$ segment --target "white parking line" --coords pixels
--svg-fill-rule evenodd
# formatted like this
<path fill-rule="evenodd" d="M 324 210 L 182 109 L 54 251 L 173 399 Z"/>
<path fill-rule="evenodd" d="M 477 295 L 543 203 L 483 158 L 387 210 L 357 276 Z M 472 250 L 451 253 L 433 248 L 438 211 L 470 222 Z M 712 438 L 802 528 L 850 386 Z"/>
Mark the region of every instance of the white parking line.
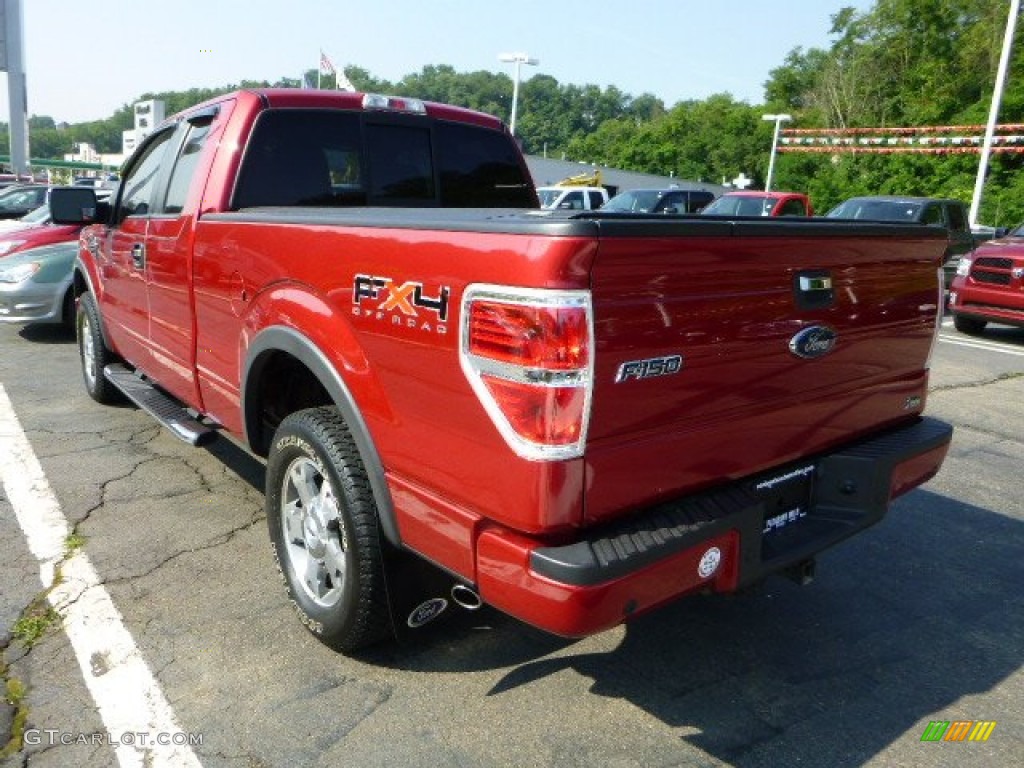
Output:
<path fill-rule="evenodd" d="M 87 556 L 81 549 L 62 561 L 70 526 L 25 435 L 4 389 L 0 384 L 0 479 L 33 555 L 39 560 L 41 584 L 50 591 L 47 599 L 63 619 L 63 627 L 71 643 L 86 684 L 109 734 L 104 742 L 113 747 L 121 766 L 157 766 L 169 768 L 198 768 L 202 765 L 189 745 L 196 737 L 182 732 L 170 706 Z M 72 733 L 69 723 L 68 740 L 42 743 L 75 743 L 75 738 L 92 735 Z M 54 586 L 55 569 L 60 564 L 61 583 Z"/>
<path fill-rule="evenodd" d="M 1018 346 L 1006 344 L 999 342 L 967 338 L 959 336 L 940 334 L 939 341 L 959 346 L 1001 353 L 1013 356 L 1024 356 L 1024 351 Z"/>

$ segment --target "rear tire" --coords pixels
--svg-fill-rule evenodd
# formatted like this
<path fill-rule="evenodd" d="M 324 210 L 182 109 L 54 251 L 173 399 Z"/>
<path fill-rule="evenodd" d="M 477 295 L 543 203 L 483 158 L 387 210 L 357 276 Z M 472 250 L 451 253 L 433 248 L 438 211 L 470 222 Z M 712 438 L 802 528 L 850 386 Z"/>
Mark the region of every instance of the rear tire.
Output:
<path fill-rule="evenodd" d="M 277 564 L 289 596 L 304 626 L 323 643 L 341 652 L 351 652 L 377 643 L 392 635 L 381 548 L 377 510 L 367 475 L 347 426 L 335 408 L 321 407 L 297 411 L 283 420 L 274 436 L 267 461 L 266 484 L 266 509 L 269 532 Z"/>
<path fill-rule="evenodd" d="M 104 367 L 118 359 L 105 344 L 101 330 L 99 313 L 91 293 L 86 292 L 80 296 L 76 320 L 76 333 L 86 391 L 97 403 L 110 404 L 122 401 L 121 393 L 106 378 L 103 373 Z"/>
<path fill-rule="evenodd" d="M 967 335 L 975 336 L 982 334 L 987 324 L 986 321 L 960 315 L 954 315 L 953 319 L 956 330 Z"/>

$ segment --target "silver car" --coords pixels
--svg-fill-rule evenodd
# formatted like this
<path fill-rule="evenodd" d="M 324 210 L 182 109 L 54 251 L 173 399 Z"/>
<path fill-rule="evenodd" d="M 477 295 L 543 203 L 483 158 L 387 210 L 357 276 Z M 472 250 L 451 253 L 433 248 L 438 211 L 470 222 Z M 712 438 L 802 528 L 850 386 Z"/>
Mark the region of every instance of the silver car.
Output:
<path fill-rule="evenodd" d="M 59 323 L 73 329 L 75 307 L 72 280 L 73 265 L 78 249 L 78 240 L 36 247 L 0 259 L 0 322 L 21 324 L 36 323 Z"/>

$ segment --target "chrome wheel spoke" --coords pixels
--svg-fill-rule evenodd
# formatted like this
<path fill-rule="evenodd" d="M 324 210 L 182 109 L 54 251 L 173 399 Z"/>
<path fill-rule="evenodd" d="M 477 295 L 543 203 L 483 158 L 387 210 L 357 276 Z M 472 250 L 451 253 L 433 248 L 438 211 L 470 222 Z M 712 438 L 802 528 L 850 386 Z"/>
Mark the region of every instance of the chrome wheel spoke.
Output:
<path fill-rule="evenodd" d="M 282 515 L 284 528 L 285 539 L 288 543 L 296 545 L 303 545 L 303 527 L 304 511 L 297 501 L 289 501 L 283 503 Z"/>
<path fill-rule="evenodd" d="M 307 460 L 294 463 L 289 474 L 290 484 L 298 496 L 302 507 L 306 510 L 307 514 L 311 511 L 313 500 L 319 494 L 316 484 L 319 474 L 314 465 Z"/>
<path fill-rule="evenodd" d="M 316 560 L 309 556 L 307 559 L 305 572 L 303 578 L 307 588 L 315 599 L 322 600 L 329 591 L 329 587 L 327 583 L 327 573 L 322 561 Z"/>
<path fill-rule="evenodd" d="M 324 559 L 324 565 L 334 587 L 339 588 L 344 581 L 346 570 L 346 565 L 345 554 L 338 537 L 334 536 L 328 543 Z"/>

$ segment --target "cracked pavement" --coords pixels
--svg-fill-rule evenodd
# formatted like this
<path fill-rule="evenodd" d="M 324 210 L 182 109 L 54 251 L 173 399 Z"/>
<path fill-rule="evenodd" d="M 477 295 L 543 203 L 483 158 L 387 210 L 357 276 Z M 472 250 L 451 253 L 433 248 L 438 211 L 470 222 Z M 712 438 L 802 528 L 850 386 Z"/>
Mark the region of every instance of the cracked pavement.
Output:
<path fill-rule="evenodd" d="M 816 583 L 802 588 L 777 578 L 747 595 L 687 599 L 618 629 L 577 642 L 549 637 L 490 610 L 459 614 L 425 630 L 420 643 L 385 647 L 350 659 L 322 647 L 300 627 L 276 575 L 263 513 L 262 465 L 226 440 L 200 450 L 179 442 L 133 407 L 100 407 L 84 395 L 73 340 L 56 330 L 0 327 L 0 378 L 63 510 L 185 731 L 203 735 L 196 753 L 207 768 L 300 766 L 622 766 L 1017 766 L 1024 754 L 1024 683 L 1020 650 L 1024 645 L 1024 507 L 1018 477 L 1024 456 L 1024 358 L 939 343 L 933 367 L 929 414 L 955 422 L 957 431 L 947 464 L 934 481 L 898 501 L 885 522 L 821 556 Z M 0 491 L 0 636 L 7 677 L 25 684 L 29 728 L 102 735 L 103 726 L 65 634 L 55 629 L 28 651 L 9 638 L 14 622 L 41 591 L 37 566 Z M 26 745 L 2 766 L 113 766 L 117 760 L 109 744 Z M 980 744 L 922 744 L 919 737 L 930 720 L 985 719 L 999 722 L 988 742 Z M 1024 352 L 1024 331 L 990 336 Z M 7 741 L 11 708 L 0 705 L 0 749 Z M 90 674 L 103 674 L 109 660 L 96 656 Z"/>

